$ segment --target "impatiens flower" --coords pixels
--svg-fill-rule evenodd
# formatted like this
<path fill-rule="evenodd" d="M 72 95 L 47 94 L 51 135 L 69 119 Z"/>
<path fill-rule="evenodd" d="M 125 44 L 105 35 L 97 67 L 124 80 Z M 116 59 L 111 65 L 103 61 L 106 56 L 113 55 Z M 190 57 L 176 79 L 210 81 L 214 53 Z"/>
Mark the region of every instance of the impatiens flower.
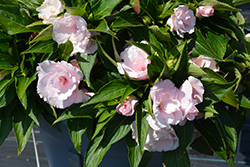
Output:
<path fill-rule="evenodd" d="M 185 81 L 180 88 L 180 91 L 178 97 L 181 103 L 181 110 L 182 110 L 185 117 L 189 120 L 193 120 L 197 116 L 199 112 L 195 105 L 196 105 L 202 102 L 203 100 L 204 88 L 202 83 L 197 79 L 191 76 L 189 76 L 188 80 Z"/>
<path fill-rule="evenodd" d="M 175 31 L 176 31 L 177 35 L 178 35 L 182 38 L 184 38 L 184 33 L 188 33 L 191 34 L 193 33 L 195 29 L 194 26 L 196 23 L 196 18 L 192 10 L 189 10 L 189 7 L 186 5 L 179 5 L 178 7 L 174 9 L 174 13 L 175 12 L 168 20 L 167 23 L 170 27 L 172 32 Z"/>
<path fill-rule="evenodd" d="M 59 44 L 67 42 L 69 39 L 72 43 L 74 48 L 71 54 L 72 55 L 73 55 L 79 52 L 79 53 L 84 54 L 90 54 L 94 53 L 97 49 L 97 46 L 96 41 L 93 41 L 89 39 L 91 37 L 91 33 L 87 30 L 87 24 L 85 20 L 82 17 L 78 16 L 74 16 L 66 13 L 62 18 L 54 22 L 53 30 L 52 35 L 54 40 Z"/>
<path fill-rule="evenodd" d="M 47 24 L 52 23 L 56 20 L 59 19 L 55 17 L 60 13 L 63 12 L 64 8 L 64 7 L 60 0 L 45 0 L 41 6 L 36 9 L 39 12 L 38 17 L 42 19 L 43 19 L 43 23 Z"/>
<path fill-rule="evenodd" d="M 116 108 L 116 111 L 120 114 L 124 115 L 125 116 L 130 116 L 134 114 L 135 110 L 134 111 L 135 106 L 138 101 L 136 97 L 132 95 L 128 97 L 127 97 L 125 101 L 124 102 L 119 104 Z"/>
<path fill-rule="evenodd" d="M 209 68 L 214 71 L 217 72 L 219 71 L 219 67 L 216 67 L 216 63 L 214 59 L 207 57 L 203 56 L 205 55 L 200 55 L 200 56 L 196 58 L 192 58 L 189 62 L 194 64 L 199 67 L 205 67 Z"/>
<path fill-rule="evenodd" d="M 168 79 L 164 80 L 160 80 L 159 82 L 152 86 L 150 92 L 151 98 L 153 102 L 153 112 L 154 120 L 148 120 L 149 125 L 156 130 L 160 130 L 156 128 L 169 128 L 173 125 L 179 124 L 184 125 L 186 120 L 185 119 L 189 120 L 193 120 L 197 116 L 199 112 L 195 106 L 203 101 L 204 88 L 202 83 L 197 79 L 191 76 L 181 85 L 180 89 L 176 88 L 174 84 Z"/>
<path fill-rule="evenodd" d="M 150 94 L 153 101 L 153 109 L 154 119 L 156 120 L 157 124 L 160 128 L 169 128 L 171 124 L 172 125 L 176 125 L 177 124 L 182 120 L 184 116 L 182 111 L 180 107 L 181 107 L 181 103 L 178 97 L 179 95 L 179 89 L 175 87 L 175 86 L 170 80 L 166 79 L 167 80 L 161 80 L 157 83 L 151 87 Z"/>
<path fill-rule="evenodd" d="M 68 107 L 74 103 L 78 103 L 86 101 L 88 97 L 82 90 L 78 90 L 78 86 L 80 82 L 83 78 L 83 75 L 81 71 L 77 68 L 72 65 L 71 64 L 64 61 L 58 62 L 54 62 L 49 60 L 43 61 L 45 62 L 40 63 L 38 67 L 37 68 L 38 76 L 37 91 L 41 98 L 42 98 L 51 105 L 55 107 L 63 109 L 67 107 Z"/>
<path fill-rule="evenodd" d="M 214 9 L 210 6 L 201 6 L 197 8 L 196 11 L 196 15 L 199 19 L 200 18 L 206 17 L 213 16 L 214 12 Z"/>
<path fill-rule="evenodd" d="M 119 73 L 124 75 L 125 73 L 125 71 L 128 75 L 130 77 L 137 80 L 144 80 L 148 79 L 147 69 L 147 65 L 151 63 L 152 62 L 148 59 L 146 58 L 149 56 L 146 52 L 139 48 L 133 45 L 130 45 L 130 46 L 126 48 L 122 53 L 121 51 L 120 58 L 124 61 L 120 63 L 118 61 L 118 69 Z"/>
<path fill-rule="evenodd" d="M 161 128 L 158 130 L 154 130 L 154 129 L 150 127 L 149 132 L 147 136 L 145 145 L 144 149 L 148 151 L 153 152 L 170 151 L 176 149 L 179 145 L 179 140 L 174 130 L 172 129 L 165 128 Z M 135 121 L 134 121 L 131 126 L 132 130 L 132 137 L 138 144 L 138 139 L 136 131 L 136 126 Z M 150 116 L 149 116 L 149 117 L 153 118 Z"/>

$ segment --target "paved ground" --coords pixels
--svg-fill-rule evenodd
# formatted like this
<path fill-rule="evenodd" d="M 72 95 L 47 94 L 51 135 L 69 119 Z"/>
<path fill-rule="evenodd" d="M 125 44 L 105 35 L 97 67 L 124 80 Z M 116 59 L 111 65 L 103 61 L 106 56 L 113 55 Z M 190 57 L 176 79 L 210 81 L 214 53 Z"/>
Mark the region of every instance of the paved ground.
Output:
<path fill-rule="evenodd" d="M 0 148 L 0 167 L 36 167 L 36 161 L 34 148 L 33 141 L 31 136 L 25 149 L 21 155 L 17 157 L 17 148 L 15 140 L 15 136 L 12 131 L 4 143 Z M 243 128 L 239 154 L 237 167 L 250 167 L 250 117 L 248 117 L 247 122 Z M 202 155 L 198 153 L 194 150 L 190 149 L 189 153 L 191 161 L 191 167 L 218 167 L 216 166 L 225 167 L 229 167 L 231 166 L 216 156 L 208 156 Z M 36 144 L 38 151 L 39 159 L 40 163 L 40 167 L 49 167 L 45 153 L 43 148 L 43 144 L 41 139 L 40 132 L 37 126 L 34 126 L 34 132 L 36 140 Z M 250 22 L 250 3 L 239 7 L 243 9 L 242 12 L 243 16 Z"/>

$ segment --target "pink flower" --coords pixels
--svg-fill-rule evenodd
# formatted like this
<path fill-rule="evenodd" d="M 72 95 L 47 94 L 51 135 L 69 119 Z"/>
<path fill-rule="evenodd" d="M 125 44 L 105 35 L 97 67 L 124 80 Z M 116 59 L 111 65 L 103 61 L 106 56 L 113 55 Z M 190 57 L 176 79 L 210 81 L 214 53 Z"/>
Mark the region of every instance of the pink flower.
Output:
<path fill-rule="evenodd" d="M 173 129 L 161 128 L 159 130 L 155 130 L 152 128 L 150 128 L 147 136 L 145 145 L 144 150 L 146 150 L 152 152 L 170 151 L 176 149 L 179 145 L 179 140 L 176 134 Z M 136 131 L 136 126 L 135 121 L 134 121 L 131 126 L 132 130 L 132 137 L 138 144 L 138 139 Z M 149 117 L 153 118 L 150 116 L 149 116 Z"/>
<path fill-rule="evenodd" d="M 39 12 L 38 17 L 42 19 L 43 19 L 43 23 L 47 24 L 49 23 L 53 23 L 55 20 L 60 19 L 55 17 L 60 13 L 63 12 L 64 8 L 64 7 L 60 0 L 45 0 L 41 6 L 36 9 Z"/>
<path fill-rule="evenodd" d="M 196 58 L 192 58 L 189 62 L 194 64 L 199 67 L 205 67 L 209 68 L 214 71 L 217 72 L 219 71 L 219 66 L 217 69 L 216 64 L 216 63 L 214 59 L 207 57 L 206 57 L 202 55 L 200 55 L 200 56 Z"/>
<path fill-rule="evenodd" d="M 176 31 L 178 36 L 179 35 L 182 38 L 184 38 L 184 33 L 188 33 L 191 34 L 193 33 L 195 29 L 194 26 L 196 23 L 196 19 L 192 10 L 189 10 L 189 7 L 186 5 L 179 5 L 178 7 L 174 9 L 175 14 L 171 15 L 172 16 L 168 19 L 167 23 L 171 28 L 171 32 Z"/>
<path fill-rule="evenodd" d="M 133 8 L 133 9 L 137 15 L 138 14 L 140 13 L 140 7 L 139 0 L 135 0 L 133 3 L 133 5 L 137 5 L 134 7 Z"/>
<path fill-rule="evenodd" d="M 144 80 L 148 79 L 147 69 L 147 65 L 151 63 L 151 62 L 148 58 L 147 60 L 148 55 L 146 52 L 139 48 L 133 45 L 131 45 L 122 52 L 121 53 L 120 58 L 123 59 L 123 62 L 119 63 L 118 61 L 118 69 L 119 73 L 124 75 L 125 73 L 125 71 L 128 75 L 130 77 L 137 80 Z"/>
<path fill-rule="evenodd" d="M 72 55 L 73 55 L 79 52 L 79 53 L 84 54 L 90 54 L 94 53 L 97 49 L 97 46 L 96 41 L 91 41 L 89 38 L 91 37 L 91 33 L 87 30 L 87 24 L 85 20 L 82 17 L 78 16 L 74 16 L 66 13 L 62 18 L 54 22 L 53 32 L 52 33 L 53 39 L 59 44 L 67 42 L 69 39 L 72 43 L 74 48 L 71 54 Z"/>
<path fill-rule="evenodd" d="M 188 80 L 185 81 L 180 88 L 179 96 L 178 97 L 181 103 L 181 110 L 182 110 L 185 117 L 189 120 L 193 120 L 197 116 L 199 112 L 195 105 L 196 105 L 202 102 L 203 100 L 204 88 L 202 83 L 197 79 L 191 76 L 189 76 Z"/>
<path fill-rule="evenodd" d="M 197 8 L 196 11 L 196 15 L 199 19 L 200 18 L 206 17 L 213 16 L 214 12 L 214 9 L 210 6 L 201 6 Z"/>
<path fill-rule="evenodd" d="M 82 73 L 79 69 L 64 61 L 58 62 L 57 63 L 49 60 L 47 60 L 41 63 L 40 63 L 38 67 L 37 66 L 38 76 L 37 91 L 41 98 L 42 98 L 51 105 L 55 107 L 63 109 L 67 107 L 68 107 L 74 103 L 80 103 L 85 101 L 88 99 L 88 95 L 87 97 L 82 90 L 78 90 L 78 86 L 80 82 L 83 78 L 83 74 Z"/>
<path fill-rule="evenodd" d="M 116 109 L 116 111 L 120 114 L 121 114 L 125 116 L 130 116 L 134 114 L 135 110 L 134 111 L 135 106 L 138 101 L 136 97 L 134 96 L 130 96 L 128 97 L 127 97 L 125 101 L 117 106 Z"/>
<path fill-rule="evenodd" d="M 175 87 L 175 86 L 170 80 L 166 79 L 167 80 L 161 80 L 157 83 L 151 87 L 150 94 L 151 94 L 151 98 L 153 101 L 153 110 L 154 118 L 156 122 L 158 127 L 163 128 L 170 128 L 170 125 L 175 125 L 179 123 L 183 118 L 184 116 L 182 111 L 180 107 L 181 107 L 181 103 L 178 97 L 179 95 L 179 89 Z"/>

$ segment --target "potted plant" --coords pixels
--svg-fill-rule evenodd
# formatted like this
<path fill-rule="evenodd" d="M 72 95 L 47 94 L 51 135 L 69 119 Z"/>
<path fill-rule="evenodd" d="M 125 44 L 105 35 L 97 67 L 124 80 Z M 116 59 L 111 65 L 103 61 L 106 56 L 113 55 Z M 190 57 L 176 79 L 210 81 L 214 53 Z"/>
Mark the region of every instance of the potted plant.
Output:
<path fill-rule="evenodd" d="M 188 146 L 204 154 L 216 154 L 233 166 L 239 133 L 243 126 L 250 107 L 249 94 L 250 46 L 248 37 L 244 36 L 249 32 L 244 28 L 248 25 L 236 6 L 249 2 L 238 0 L 158 0 L 138 0 L 134 1 L 124 0 L 101 0 L 97 1 L 87 0 L 76 1 L 64 0 L 14 0 L 10 2 L 0 1 L 0 12 L 0 40 L 0 77 L 0 146 L 13 128 L 16 135 L 19 155 L 23 151 L 30 135 L 34 123 L 41 127 L 41 131 L 45 131 L 44 126 L 49 126 L 54 128 L 50 134 L 65 132 L 70 138 L 71 147 L 83 157 L 85 167 L 91 166 L 106 165 L 102 161 L 109 149 L 114 145 L 117 151 L 116 143 L 122 143 L 128 156 L 124 160 L 131 166 L 146 166 L 155 152 L 157 157 L 161 158 L 163 166 L 190 166 L 187 150 Z M 55 149 L 62 152 L 62 144 Z M 118 151 L 114 154 L 124 154 Z"/>

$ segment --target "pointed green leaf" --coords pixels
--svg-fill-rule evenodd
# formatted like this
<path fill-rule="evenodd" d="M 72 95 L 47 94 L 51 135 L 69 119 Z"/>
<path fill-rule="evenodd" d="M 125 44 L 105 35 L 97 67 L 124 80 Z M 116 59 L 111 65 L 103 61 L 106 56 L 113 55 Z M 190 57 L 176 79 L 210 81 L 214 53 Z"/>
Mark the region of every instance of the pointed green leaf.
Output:
<path fill-rule="evenodd" d="M 100 0 L 102 1 L 98 1 L 92 8 L 92 11 L 94 15 L 94 20 L 98 20 L 104 18 L 105 16 L 109 16 L 112 13 L 113 9 L 123 0 Z"/>
<path fill-rule="evenodd" d="M 134 92 L 135 90 L 126 83 L 126 81 L 122 80 L 113 80 L 101 88 L 98 92 L 82 105 L 83 106 L 85 106 L 102 102 L 107 101 L 120 97 L 124 97 L 124 95 L 128 95 Z"/>
<path fill-rule="evenodd" d="M 125 13 L 121 15 L 120 14 L 120 18 L 119 16 L 118 19 L 112 24 L 111 28 L 114 29 L 119 29 L 131 27 L 142 27 L 143 25 L 138 19 L 136 14 L 134 13 Z"/>
<path fill-rule="evenodd" d="M 202 33 L 201 30 L 196 30 L 196 34 L 197 38 L 192 40 L 196 41 L 195 42 L 195 46 L 193 49 L 193 53 L 196 57 L 197 56 L 203 55 L 214 59 L 220 61 L 222 61 L 226 51 L 227 47 L 226 48 L 228 39 L 225 38 L 224 34 L 216 33 L 214 33 L 210 31 L 205 32 L 205 34 Z"/>
<path fill-rule="evenodd" d="M 96 124 L 96 128 L 94 133 L 92 137 L 92 139 L 96 137 L 97 135 L 103 128 L 114 116 L 116 112 L 116 109 L 114 107 L 110 108 L 110 107 L 106 109 L 100 116 Z"/>
<path fill-rule="evenodd" d="M 13 125 L 15 134 L 17 139 L 18 150 L 18 154 L 19 156 L 24 149 L 28 141 L 29 137 L 30 137 L 34 122 L 31 118 L 22 111 L 19 110 L 15 112 L 13 120 Z"/>
<path fill-rule="evenodd" d="M 18 97 L 21 100 L 22 99 L 27 89 L 31 83 L 35 80 L 36 80 L 36 76 L 34 73 L 30 78 L 26 77 L 16 77 L 15 82 L 16 89 Z"/>
<path fill-rule="evenodd" d="M 211 6 L 214 7 L 212 8 L 216 10 L 231 11 L 239 11 L 242 9 L 238 9 L 229 5 L 229 4 L 215 0 L 204 0 L 206 1 L 202 1 L 201 0 L 200 5 L 205 6 Z"/>
<path fill-rule="evenodd" d="M 85 166 L 97 167 L 100 163 L 108 150 L 109 150 L 112 145 L 113 144 L 120 140 L 125 136 L 128 134 L 131 129 L 130 125 L 132 121 L 132 117 L 125 117 L 118 114 L 116 114 L 114 118 L 112 120 L 107 126 L 105 130 L 106 131 L 102 131 L 90 142 L 85 156 L 84 165 Z"/>
<path fill-rule="evenodd" d="M 80 155 L 81 153 L 82 136 L 83 135 L 86 130 L 86 129 L 88 125 L 88 121 L 90 120 L 86 119 L 82 119 L 78 118 L 76 119 L 68 119 L 67 122 L 67 126 L 69 131 L 70 137 L 73 143 L 75 148 Z"/>
<path fill-rule="evenodd" d="M 96 58 L 97 54 L 97 53 L 93 55 L 89 55 L 77 54 L 76 57 L 77 62 L 82 72 L 83 72 L 84 78 L 85 79 L 88 86 L 91 87 L 90 77 L 91 71 L 95 63 Z"/>
<path fill-rule="evenodd" d="M 2 145 L 6 138 L 8 136 L 12 129 L 12 120 L 11 116 L 7 116 L 1 107 L 0 112 L 0 135 L 1 133 L 0 138 L 0 146 Z"/>
<path fill-rule="evenodd" d="M 189 157 L 187 152 L 186 152 L 182 155 L 180 156 L 179 152 L 179 148 L 178 148 L 175 150 L 166 152 L 162 152 L 162 157 L 163 167 L 190 167 L 190 162 Z"/>
<path fill-rule="evenodd" d="M 66 61 L 67 63 L 71 55 L 71 53 L 73 50 L 73 45 L 71 41 L 69 40 L 66 41 L 68 42 L 63 43 L 58 46 L 59 54 L 61 55 L 62 59 Z"/>
<path fill-rule="evenodd" d="M 7 32 L 8 34 L 12 35 L 20 33 L 33 32 L 39 32 L 40 28 L 39 27 L 35 27 L 27 28 L 26 25 L 28 25 L 32 21 L 28 15 L 27 14 L 27 13 L 21 12 L 20 7 L 18 6 L 10 5 L 6 5 L 0 4 L 0 23 Z"/>
<path fill-rule="evenodd" d="M 53 25 L 49 25 L 49 26 L 42 30 L 30 43 L 33 43 L 39 41 L 46 41 L 52 39 L 52 35 Z"/>
<path fill-rule="evenodd" d="M 68 108 L 67 109 L 67 110 L 60 115 L 58 119 L 55 120 L 53 124 L 58 123 L 61 121 L 68 119 L 77 118 L 89 118 L 91 119 L 96 112 L 97 112 L 93 105 L 83 106 L 85 107 L 80 107 L 81 104 L 75 104 L 77 105 L 73 105 Z"/>
<path fill-rule="evenodd" d="M 57 47 L 57 43 L 56 42 L 52 40 L 47 40 L 49 41 L 39 41 L 31 46 L 31 47 L 26 50 L 27 51 L 22 52 L 22 54 L 35 53 L 51 53 L 55 51 Z"/>

